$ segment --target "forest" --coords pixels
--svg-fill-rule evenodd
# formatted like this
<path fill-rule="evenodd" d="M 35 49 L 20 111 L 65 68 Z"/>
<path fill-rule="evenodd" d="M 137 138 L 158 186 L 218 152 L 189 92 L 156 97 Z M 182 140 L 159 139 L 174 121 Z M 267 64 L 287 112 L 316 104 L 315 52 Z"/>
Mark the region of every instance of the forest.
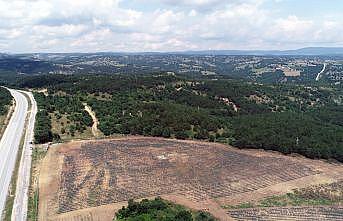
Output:
<path fill-rule="evenodd" d="M 232 79 L 211 80 L 164 73 L 156 74 L 134 75 L 115 74 L 111 75 L 40 75 L 23 77 L 15 82 L 16 86 L 40 89 L 47 89 L 48 96 L 41 94 L 35 95 L 42 111 L 42 121 L 51 121 L 51 116 L 55 119 L 60 115 L 68 117 L 68 122 L 64 130 L 49 134 L 47 129 L 43 131 L 48 140 L 58 139 L 62 132 L 72 134 L 76 131 L 81 131 L 91 124 L 91 117 L 83 111 L 83 103 L 87 103 L 95 113 L 100 123 L 99 128 L 106 136 L 116 134 L 128 134 L 183 139 L 197 139 L 230 144 L 240 148 L 259 148 L 279 151 L 286 154 L 293 153 L 298 153 L 311 158 L 335 159 L 343 162 L 342 153 L 342 109 L 343 91 L 341 85 L 334 86 L 285 84 L 264 84 Z"/>
<path fill-rule="evenodd" d="M 200 211 L 195 212 L 188 210 L 183 207 L 164 200 L 160 198 L 156 198 L 152 200 L 145 199 L 140 202 L 136 202 L 129 199 L 128 206 L 121 209 L 116 213 L 116 217 L 112 220 L 123 221 L 177 221 L 217 221 L 213 216 L 206 212 Z"/>
<path fill-rule="evenodd" d="M 242 148 L 254 148 L 279 151 L 286 154 L 297 153 L 312 158 L 319 158 L 328 159 L 333 158 L 339 161 L 343 162 L 343 127 L 329 123 L 323 120 L 318 120 L 308 115 L 304 115 L 303 113 L 294 113 L 286 112 L 284 113 L 272 113 L 250 116 L 241 116 L 233 119 L 233 124 L 234 138 L 233 145 Z"/>

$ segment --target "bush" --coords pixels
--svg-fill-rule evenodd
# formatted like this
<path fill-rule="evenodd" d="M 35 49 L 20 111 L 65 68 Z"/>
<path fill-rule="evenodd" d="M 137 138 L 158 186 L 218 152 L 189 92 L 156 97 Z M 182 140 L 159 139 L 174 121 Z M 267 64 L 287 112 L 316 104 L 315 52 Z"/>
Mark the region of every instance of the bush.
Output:
<path fill-rule="evenodd" d="M 202 211 L 198 212 L 195 215 L 194 221 L 215 221 L 216 219 L 210 214 L 206 212 Z"/>
<path fill-rule="evenodd" d="M 158 197 L 153 200 L 149 200 L 145 199 L 140 202 L 136 202 L 130 199 L 127 207 L 124 207 L 117 212 L 113 220 L 122 221 L 194 221 L 216 221 L 210 214 L 202 212 L 198 212 L 194 214 L 194 220 L 192 213 L 181 206 L 165 201 Z"/>
<path fill-rule="evenodd" d="M 176 131 L 175 137 L 178 139 L 182 139 L 183 140 L 188 138 L 189 137 L 186 131 L 178 131 L 177 133 Z"/>

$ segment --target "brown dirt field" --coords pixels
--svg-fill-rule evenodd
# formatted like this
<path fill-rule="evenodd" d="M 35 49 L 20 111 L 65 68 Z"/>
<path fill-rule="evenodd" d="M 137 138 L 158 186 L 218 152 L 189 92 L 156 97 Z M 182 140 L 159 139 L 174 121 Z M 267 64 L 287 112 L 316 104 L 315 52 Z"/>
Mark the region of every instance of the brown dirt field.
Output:
<path fill-rule="evenodd" d="M 63 221 L 96 220 L 110 221 L 116 211 L 130 199 L 140 199 L 158 196 L 195 209 L 208 211 L 221 220 L 232 220 L 227 212 L 220 206 L 228 204 L 237 204 L 251 200 L 256 200 L 293 189 L 321 183 L 330 183 L 338 179 L 343 171 L 342 164 L 335 165 L 316 160 L 311 160 L 299 157 L 292 157 L 270 152 L 254 150 L 239 150 L 225 145 L 212 143 L 191 141 L 182 141 L 158 138 L 136 137 L 128 137 L 110 140 L 73 142 L 50 149 L 41 167 L 40 180 L 39 220 L 59 220 Z"/>

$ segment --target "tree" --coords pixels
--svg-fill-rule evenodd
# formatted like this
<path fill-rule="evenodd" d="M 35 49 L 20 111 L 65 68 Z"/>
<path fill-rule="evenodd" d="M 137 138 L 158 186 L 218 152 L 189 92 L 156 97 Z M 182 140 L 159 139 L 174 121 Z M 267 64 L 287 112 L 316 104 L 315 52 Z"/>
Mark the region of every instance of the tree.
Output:
<path fill-rule="evenodd" d="M 188 138 L 189 137 L 187 133 L 185 132 L 187 131 L 177 131 L 175 135 L 176 138 L 179 139 L 183 140 Z"/>
<path fill-rule="evenodd" d="M 195 216 L 194 221 L 215 221 L 215 218 L 210 214 L 206 212 L 202 211 L 198 212 Z"/>
<path fill-rule="evenodd" d="M 175 217 L 175 221 L 193 221 L 192 216 L 192 215 L 189 211 L 183 210 L 179 212 L 178 212 L 176 216 Z"/>
<path fill-rule="evenodd" d="M 170 128 L 166 127 L 168 128 L 163 128 L 162 135 L 164 138 L 170 138 L 171 134 L 171 132 Z"/>
<path fill-rule="evenodd" d="M 156 137 L 161 136 L 162 136 L 163 130 L 160 126 L 155 126 L 151 131 L 151 135 Z"/>

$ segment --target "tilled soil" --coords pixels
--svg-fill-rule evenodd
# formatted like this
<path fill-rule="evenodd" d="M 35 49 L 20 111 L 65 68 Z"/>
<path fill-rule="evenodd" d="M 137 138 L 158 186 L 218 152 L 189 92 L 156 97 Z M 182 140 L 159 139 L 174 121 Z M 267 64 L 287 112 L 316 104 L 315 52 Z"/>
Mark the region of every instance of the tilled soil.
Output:
<path fill-rule="evenodd" d="M 315 183 L 334 181 L 336 176 L 340 176 L 342 169 L 341 165 L 331 165 L 323 162 L 294 157 L 290 157 L 275 153 L 256 151 L 239 150 L 225 145 L 203 142 L 170 140 L 169 139 L 140 137 L 131 137 L 112 140 L 76 142 L 62 145 L 54 150 L 50 150 L 43 163 L 45 170 L 42 170 L 40 188 L 40 220 L 95 220 L 96 208 L 114 208 L 108 212 L 113 216 L 115 209 L 130 199 L 140 199 L 149 197 L 160 196 L 195 209 L 208 210 L 222 220 L 230 220 L 230 214 L 220 207 L 228 202 L 233 203 L 232 199 L 238 199 L 242 197 L 254 198 L 253 192 L 258 198 L 277 193 L 283 193 L 287 188 L 302 187 Z M 92 212 L 87 211 L 88 216 L 83 218 L 78 212 L 88 208 L 95 208 Z M 80 219 L 75 219 L 75 213 L 79 214 Z M 112 220 L 103 216 L 101 220 Z M 298 182 L 302 179 L 308 182 Z M 68 219 L 69 215 L 74 218 Z"/>

